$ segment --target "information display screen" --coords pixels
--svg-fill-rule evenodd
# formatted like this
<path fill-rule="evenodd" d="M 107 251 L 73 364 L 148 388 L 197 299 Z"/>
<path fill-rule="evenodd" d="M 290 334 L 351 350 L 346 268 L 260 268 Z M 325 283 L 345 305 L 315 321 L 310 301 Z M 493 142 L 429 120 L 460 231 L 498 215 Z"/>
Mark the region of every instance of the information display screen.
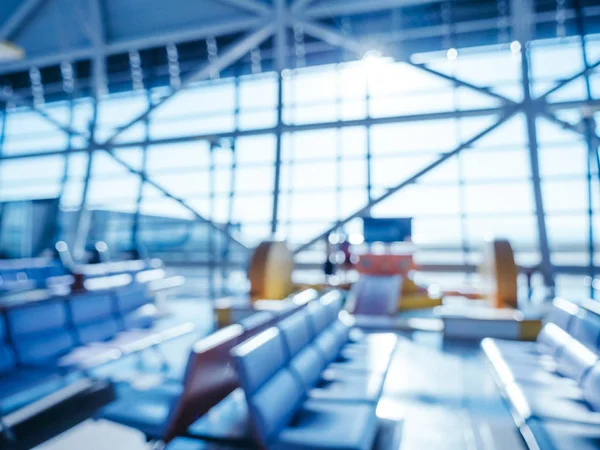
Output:
<path fill-rule="evenodd" d="M 367 243 L 381 242 L 386 243 L 403 242 L 410 238 L 412 234 L 412 218 L 377 218 L 365 217 L 363 220 L 363 227 L 364 241 Z"/>

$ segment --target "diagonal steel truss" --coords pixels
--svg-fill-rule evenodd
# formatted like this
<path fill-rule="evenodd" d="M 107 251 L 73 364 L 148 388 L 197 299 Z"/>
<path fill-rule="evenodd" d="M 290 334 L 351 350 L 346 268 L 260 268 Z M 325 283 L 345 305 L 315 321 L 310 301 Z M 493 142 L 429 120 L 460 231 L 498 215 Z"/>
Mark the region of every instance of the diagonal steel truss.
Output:
<path fill-rule="evenodd" d="M 0 41 L 3 41 L 13 37 L 24 25 L 28 19 L 35 15 L 36 11 L 40 9 L 46 0 L 23 0 L 15 11 L 4 23 L 0 28 Z"/>
<path fill-rule="evenodd" d="M 273 9 L 267 5 L 259 1 L 255 0 L 217 0 L 218 2 L 249 12 L 260 15 L 267 15 L 273 13 Z"/>
<path fill-rule="evenodd" d="M 356 13 L 427 3 L 432 0 L 350 0 L 339 6 L 322 2 L 312 6 L 313 0 L 295 0 L 289 5 L 285 2 L 275 0 L 272 6 L 256 0 L 216 0 L 257 16 L 258 26 L 254 26 L 249 33 L 226 49 L 216 60 L 202 66 L 183 81 L 181 89 L 176 89 L 168 96 L 148 107 L 146 111 L 122 126 L 108 139 L 102 143 L 96 143 L 90 140 L 87 151 L 104 150 L 131 173 L 137 175 L 144 181 L 191 212 L 198 220 L 218 229 L 230 239 L 240 243 L 220 227 L 201 215 L 183 199 L 176 196 L 145 174 L 114 154 L 114 148 L 124 145 L 116 141 L 118 137 L 136 124 L 147 119 L 152 113 L 192 83 L 208 78 L 213 73 L 234 63 L 271 36 L 276 35 L 276 53 L 278 60 L 277 68 L 280 72 L 286 68 L 285 57 L 287 52 L 285 34 L 286 29 L 301 26 L 305 33 L 336 47 L 342 47 L 362 57 L 368 45 L 316 21 L 341 12 L 335 8 Z M 524 105 L 491 90 L 440 72 L 423 65 L 407 61 L 413 67 L 500 101 L 504 107 L 497 110 L 501 115 L 497 122 L 451 152 L 445 154 L 438 160 L 413 175 L 341 222 L 346 223 L 415 181 L 500 126 L 511 117 L 524 109 Z M 561 121 L 549 110 L 548 97 L 570 83 L 596 70 L 600 65 L 598 61 L 589 65 L 582 71 L 562 81 L 542 95 L 532 100 L 532 104 L 539 108 L 539 114 L 547 117 L 558 126 L 582 133 L 579 127 Z M 9 93 L 0 92 L 0 98 L 31 109 L 66 133 L 88 137 L 87 133 L 76 130 L 59 122 L 42 110 Z M 23 18 L 15 17 L 16 22 L 26 19 L 28 8 L 45 0 L 29 0 L 23 4 Z M 276 132 L 293 131 L 303 127 L 285 125 L 279 119 Z M 303 251 L 327 234 L 323 233 L 296 249 L 296 253 Z M 353 126 L 374 121 L 369 119 L 362 121 L 353 121 Z M 456 111 L 448 116 L 462 117 L 462 112 Z M 282 108 L 282 99 L 280 95 L 278 109 Z M 278 221 L 274 214 L 273 222 Z M 278 192 L 277 181 L 275 191 Z"/>
<path fill-rule="evenodd" d="M 535 136 L 535 128 L 534 119 L 537 115 L 539 106 L 545 104 L 548 97 L 580 77 L 585 76 L 600 65 L 600 61 L 587 66 L 584 70 L 561 82 L 536 99 L 532 99 L 529 94 L 528 60 L 525 56 L 527 49 L 522 49 L 524 82 L 526 94 L 524 101 L 519 103 L 498 94 L 490 90 L 439 72 L 422 65 L 407 62 L 412 66 L 459 85 L 489 96 L 501 101 L 506 105 L 512 105 L 515 109 L 508 117 L 503 115 L 496 124 L 475 137 L 476 140 L 484 136 L 501 124 L 509 117 L 519 111 L 527 111 L 532 172 L 537 176 L 533 177 L 540 244 L 540 250 L 542 254 L 542 262 L 541 266 L 546 285 L 550 287 L 554 285 L 552 268 L 543 207 L 539 169 L 537 161 L 537 140 Z M 327 230 L 296 249 L 294 253 L 300 253 L 323 239 L 332 231 L 354 219 L 370 211 L 371 207 L 379 203 L 408 185 L 449 159 L 447 153 L 435 162 L 424 168 L 395 187 L 382 196 L 369 202 L 362 208 L 336 224 Z M 333 45 L 340 46 L 360 56 L 364 47 L 358 42 L 324 25 L 311 21 L 296 18 L 295 23 L 302 25 L 306 32 Z M 550 113 L 545 110 L 544 114 L 550 117 L 554 123 L 560 122 Z M 464 147 L 459 146 L 452 154 L 461 152 Z"/>
<path fill-rule="evenodd" d="M 444 154 L 439 159 L 428 165 L 390 189 L 384 194 L 379 197 L 374 199 L 361 208 L 334 225 L 330 228 L 294 250 L 294 253 L 297 254 L 308 249 L 315 244 L 324 239 L 332 232 L 353 220 L 362 216 L 366 213 L 374 206 L 382 202 L 406 187 L 415 183 L 425 175 L 441 165 L 464 150 L 470 147 L 479 140 L 498 128 L 518 112 L 518 107 L 512 107 L 509 111 L 503 115 L 493 124 L 460 145 L 453 150 Z"/>

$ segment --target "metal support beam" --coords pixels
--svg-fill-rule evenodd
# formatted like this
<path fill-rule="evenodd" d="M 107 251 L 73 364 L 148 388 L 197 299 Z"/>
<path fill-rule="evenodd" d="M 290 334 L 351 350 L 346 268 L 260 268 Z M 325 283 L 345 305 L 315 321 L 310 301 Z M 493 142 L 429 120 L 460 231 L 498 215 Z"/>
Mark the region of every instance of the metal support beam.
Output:
<path fill-rule="evenodd" d="M 94 50 L 93 69 L 93 83 L 94 97 L 98 103 L 99 97 L 104 93 L 107 87 L 106 70 L 106 62 L 103 54 L 103 50 L 105 43 L 105 34 L 103 22 L 103 16 L 100 5 L 99 0 L 88 0 L 90 13 L 89 24 L 89 37 Z"/>
<path fill-rule="evenodd" d="M 314 0 L 294 0 L 290 8 L 292 12 L 300 12 L 306 9 L 310 4 L 314 2 Z"/>
<path fill-rule="evenodd" d="M 230 179 L 228 201 L 227 221 L 226 230 L 228 234 L 231 234 L 232 230 L 235 207 L 237 172 L 237 139 L 231 139 L 231 154 Z M 240 96 L 241 92 L 240 85 L 240 80 L 239 75 L 235 77 L 234 115 L 234 130 L 238 131 L 240 123 Z M 229 276 L 228 267 L 230 264 L 230 241 L 225 241 L 223 245 L 221 276 L 225 287 Z"/>
<path fill-rule="evenodd" d="M 6 133 L 8 116 L 7 111 L 7 106 L 5 102 L 1 111 L 2 121 L 0 127 L 0 158 L 4 155 L 3 154 L 4 144 Z M 2 212 L 0 209 L 0 229 L 1 227 L 1 222 Z M 2 180 L 0 176 L 0 189 Z M 2 160 L 0 159 L 1 163 Z"/>
<path fill-rule="evenodd" d="M 261 15 L 273 14 L 273 10 L 262 2 L 254 0 L 216 0 L 219 2 L 239 9 Z"/>
<path fill-rule="evenodd" d="M 366 161 L 366 185 L 367 201 L 370 202 L 373 200 L 373 178 L 372 149 L 372 125 L 365 126 L 366 132 L 366 141 L 365 145 L 366 153 L 365 157 Z M 369 68 L 367 68 L 365 79 L 365 91 L 366 118 L 371 119 L 371 74 Z M 370 216 L 371 215 L 370 210 L 365 213 Z"/>
<path fill-rule="evenodd" d="M 103 49 L 103 54 L 106 58 L 111 55 L 163 46 L 172 43 L 188 42 L 207 38 L 234 34 L 255 29 L 264 23 L 264 17 L 252 16 L 200 25 L 196 24 L 192 27 L 175 30 L 159 31 L 147 36 L 131 38 L 121 38 L 108 42 Z M 0 74 L 4 74 L 26 70 L 33 66 L 41 67 L 57 65 L 63 62 L 84 59 L 92 59 L 95 55 L 93 48 L 86 46 L 65 51 L 18 61 L 0 63 Z"/>
<path fill-rule="evenodd" d="M 104 145 L 111 145 L 115 139 L 127 130 L 151 114 L 151 113 L 171 99 L 178 93 L 193 83 L 207 79 L 215 72 L 219 72 L 237 61 L 252 49 L 259 45 L 273 34 L 275 28 L 273 23 L 267 23 L 265 26 L 245 36 L 226 49 L 216 60 L 205 64 L 182 81 L 180 88 L 172 90 L 171 94 L 150 106 L 147 110 L 119 128 L 110 138 L 105 141 Z"/>
<path fill-rule="evenodd" d="M 69 169 L 69 155 L 72 148 L 73 135 L 70 133 L 68 133 L 67 138 L 67 147 L 64 156 L 63 176 L 61 180 L 61 186 L 59 194 L 59 201 L 61 201 L 66 188 L 66 185 L 68 181 Z M 69 122 L 68 126 L 71 128 L 74 120 L 74 100 L 73 95 L 69 95 Z"/>
<path fill-rule="evenodd" d="M 547 232 L 540 174 L 536 120 L 538 112 L 538 105 L 531 96 L 530 68 L 528 54 L 529 43 L 533 34 L 533 27 L 532 14 L 534 10 L 532 0 L 511 0 L 514 38 L 522 44 L 521 57 L 521 68 L 523 95 L 523 109 L 526 115 L 530 165 L 538 234 L 539 245 L 541 256 L 540 268 L 543 276 L 545 285 L 553 291 L 555 285 Z"/>
<path fill-rule="evenodd" d="M 13 104 L 16 106 L 23 107 L 35 112 L 38 114 L 49 123 L 66 133 L 79 136 L 88 137 L 88 135 L 64 124 L 54 118 L 42 109 L 38 108 L 31 103 L 17 95 L 9 92 L 5 88 L 4 90 L 0 89 L 0 101 Z"/>
<path fill-rule="evenodd" d="M 339 15 L 351 15 L 398 8 L 436 3 L 436 1 L 430 0 L 347 0 L 340 2 L 329 2 L 325 1 L 308 8 L 302 12 L 306 17 L 317 18 L 328 18 Z"/>
<path fill-rule="evenodd" d="M 585 136 L 588 149 L 587 162 L 587 172 L 586 176 L 587 180 L 588 226 L 588 256 L 589 275 L 592 280 L 594 276 L 595 258 L 594 222 L 593 209 L 594 205 L 592 168 L 595 161 L 598 167 L 600 177 L 600 164 L 598 158 L 598 142 L 596 139 L 596 124 L 592 110 L 584 112 L 583 122 L 585 130 Z M 577 15 L 576 19 L 578 32 L 580 37 L 581 54 L 583 63 L 585 69 L 589 69 L 590 65 L 588 57 L 585 26 L 583 14 L 583 7 L 580 0 L 575 0 L 575 8 Z M 587 71 L 584 75 L 586 87 L 587 100 L 593 100 L 593 95 L 589 71 Z M 590 297 L 594 299 L 596 291 L 590 282 Z"/>
<path fill-rule="evenodd" d="M 79 207 L 75 215 L 73 228 L 74 232 L 73 239 L 71 243 L 72 251 L 75 260 L 79 260 L 84 256 L 85 250 L 85 243 L 87 236 L 87 230 L 84 229 L 84 215 L 87 208 L 87 204 L 89 188 L 92 178 L 93 163 L 95 152 L 88 149 L 88 157 L 81 199 Z M 98 119 L 98 102 L 95 100 L 92 119 L 89 125 L 90 143 L 95 141 L 96 124 Z"/>
<path fill-rule="evenodd" d="M 203 39 L 210 36 L 215 37 L 229 35 L 254 29 L 263 23 L 263 16 L 252 16 L 213 22 L 204 24 L 198 24 L 181 30 L 158 30 L 150 35 L 139 37 L 119 38 L 107 42 L 103 52 L 105 57 L 126 52 L 164 46 L 170 43 L 188 42 Z M 68 50 L 18 61 L 4 62 L 0 63 L 0 74 L 10 73 L 27 70 L 33 66 L 42 68 L 48 66 L 61 64 L 60 62 L 94 58 L 94 50 L 89 46 L 82 46 Z M 416 39 L 423 39 L 444 36 L 447 31 L 447 27 L 439 25 L 424 27 L 419 27 L 394 31 L 388 31 L 369 34 L 376 42 L 401 44 L 406 41 Z M 341 15 L 349 14 L 351 10 L 358 8 L 367 11 L 372 10 L 371 2 L 374 8 L 379 8 L 380 4 L 374 0 L 360 0 L 331 5 L 323 1 L 301 13 L 302 19 L 316 19 L 336 17 L 327 12 L 330 8 Z M 454 26 L 456 33 L 467 33 L 497 29 L 497 18 L 456 22 Z M 536 14 L 535 19 L 536 23 L 551 23 L 556 21 L 556 13 L 551 11 L 544 11 Z M 596 6 L 584 7 L 585 17 L 596 17 L 600 15 L 600 7 Z M 568 8 L 565 12 L 565 19 L 575 18 L 575 12 Z M 306 47 L 309 54 L 311 47 Z"/>
<path fill-rule="evenodd" d="M 283 126 L 283 131 L 288 133 L 304 131 L 319 130 L 333 128 L 338 129 L 361 126 L 419 122 L 488 116 L 506 113 L 508 107 L 499 107 L 407 115 L 393 116 L 366 119 L 346 120 Z M 112 149 L 124 149 L 150 145 L 162 145 L 183 143 L 201 140 L 208 141 L 217 141 L 221 139 L 233 139 L 243 137 L 256 136 L 276 133 L 276 127 L 269 127 L 241 131 L 237 130 L 227 132 L 152 139 L 133 140 L 111 145 Z M 586 107 L 596 108 L 600 106 L 600 100 L 587 101 L 577 100 L 540 104 L 540 114 L 547 116 L 551 120 L 557 119 L 551 114 L 557 111 Z M 40 148 L 16 154 L 0 156 L 0 160 L 35 158 L 40 156 Z M 73 148 L 71 153 L 84 152 L 91 150 L 103 150 L 105 146 L 96 144 L 90 148 Z M 46 156 L 61 155 L 65 154 L 65 149 L 53 149 L 45 148 L 43 154 Z M 579 133 L 584 133 L 580 128 Z"/>
<path fill-rule="evenodd" d="M 360 57 L 364 56 L 364 54 L 369 48 L 353 38 L 346 36 L 341 32 L 333 28 L 308 20 L 296 17 L 292 17 L 290 20 L 295 25 L 301 26 L 305 33 L 336 47 L 340 47 L 344 48 Z"/>
<path fill-rule="evenodd" d="M 393 187 L 388 189 L 386 193 L 375 199 L 343 220 L 336 222 L 335 225 L 294 250 L 295 255 L 306 250 L 315 244 L 324 239 L 332 232 L 338 228 L 357 218 L 361 217 L 366 213 L 374 206 L 382 202 L 406 187 L 416 182 L 422 177 L 433 170 L 465 149 L 471 147 L 479 140 L 502 125 L 518 111 L 519 107 L 511 107 L 508 112 L 501 116 L 496 123 L 488 127 L 470 139 L 464 142 L 453 150 L 444 154 L 438 159 L 425 167 L 410 177 Z"/>
<path fill-rule="evenodd" d="M 399 123 L 421 122 L 497 115 L 505 113 L 509 107 L 487 108 L 408 115 L 393 116 L 367 119 L 342 120 L 327 122 L 292 125 L 285 124 L 282 128 L 287 133 L 335 128 L 340 129 L 361 126 L 369 126 Z M 124 149 L 150 145 L 162 145 L 183 143 L 201 140 L 208 141 L 217 141 L 221 139 L 229 139 L 270 134 L 276 133 L 276 127 L 268 127 L 249 130 L 227 132 L 152 139 L 133 140 L 121 143 L 116 143 L 110 146 L 113 149 Z M 29 151 L 24 151 L 20 154 L 0 156 L 0 160 L 32 158 L 40 157 L 40 148 Z M 553 111 L 571 108 L 588 104 L 588 102 L 563 102 L 546 105 L 547 111 Z M 109 147 L 97 144 L 89 148 L 74 148 L 71 152 L 86 152 L 90 150 L 102 150 Z M 64 155 L 64 149 L 45 149 L 44 155 Z M 600 105 L 600 101 L 596 102 Z"/>
<path fill-rule="evenodd" d="M 93 165 L 95 153 L 92 149 L 96 143 L 96 135 L 99 116 L 100 100 L 100 96 L 105 85 L 106 68 L 104 57 L 101 52 L 104 42 L 104 34 L 102 14 L 100 9 L 99 0 L 88 0 L 90 13 L 89 24 L 89 36 L 93 46 L 97 53 L 93 63 L 93 93 L 94 103 L 93 118 L 90 124 L 88 151 L 88 159 L 80 206 L 75 218 L 75 240 L 73 244 L 73 253 L 76 258 L 83 256 L 85 252 L 85 244 L 87 237 L 87 232 L 84 228 L 83 218 L 86 213 L 88 200 L 89 188 L 91 182 Z"/>
<path fill-rule="evenodd" d="M 455 85 L 460 87 L 464 87 L 493 98 L 502 102 L 505 104 L 513 105 L 517 103 L 509 98 L 499 94 L 486 87 L 478 86 L 450 75 L 438 71 L 430 68 L 423 64 L 417 64 L 407 60 L 406 64 L 435 76 L 451 82 Z"/>
<path fill-rule="evenodd" d="M 216 271 L 216 267 L 218 263 L 216 248 L 216 231 L 214 227 L 210 227 L 207 234 L 208 240 L 208 258 L 209 266 L 208 270 L 209 278 L 209 295 L 212 301 L 216 298 L 215 277 Z M 216 208 L 216 176 L 215 172 L 216 170 L 215 153 L 219 148 L 214 144 L 210 146 L 209 153 L 209 169 L 208 167 L 209 177 L 208 181 L 209 187 L 209 211 L 208 215 L 210 219 L 214 223 Z"/>
<path fill-rule="evenodd" d="M 568 78 L 561 81 L 556 85 L 545 93 L 536 99 L 538 101 L 544 101 L 552 94 L 556 92 L 572 82 L 592 72 L 600 66 L 600 60 L 599 60 L 585 68 L 581 71 L 575 74 Z"/>
<path fill-rule="evenodd" d="M 594 206 L 593 183 L 593 164 L 596 163 L 595 158 L 598 154 L 598 143 L 595 131 L 596 123 L 592 114 L 583 118 L 584 125 L 586 130 L 585 137 L 588 148 L 586 164 L 587 198 L 588 235 L 588 265 L 590 278 L 594 278 L 595 268 L 595 243 L 594 220 Z M 590 285 L 590 297 L 594 298 L 596 294 L 594 287 Z"/>
<path fill-rule="evenodd" d="M 140 170 L 143 176 L 140 176 L 140 182 L 136 199 L 136 208 L 133 219 L 132 228 L 132 235 L 131 240 L 132 245 L 136 250 L 140 244 L 139 234 L 140 226 L 141 207 L 142 205 L 145 182 L 144 178 L 147 174 L 148 150 L 148 146 L 146 145 L 141 148 L 142 154 L 142 162 Z M 146 139 L 149 139 L 150 135 L 150 120 L 148 117 L 144 119 L 144 131 Z M 151 92 L 149 88 L 146 92 L 147 104 L 149 107 L 152 103 Z"/>
<path fill-rule="evenodd" d="M 277 109 L 276 142 L 275 165 L 272 213 L 271 226 L 271 234 L 273 238 L 278 231 L 279 217 L 279 209 L 281 174 L 282 148 L 283 133 L 284 81 L 283 72 L 286 67 L 287 60 L 286 55 L 287 50 L 286 27 L 287 23 L 286 16 L 286 0 L 275 0 L 277 30 L 275 36 L 276 56 L 276 68 L 278 77 L 277 84 Z"/>
<path fill-rule="evenodd" d="M 111 150 L 105 150 L 120 165 L 129 171 L 129 172 L 142 178 L 144 182 L 160 192 L 168 198 L 180 205 L 192 214 L 197 221 L 207 224 L 208 226 L 217 230 L 222 233 L 226 238 L 247 249 L 249 248 L 246 245 L 239 241 L 229 234 L 221 227 L 203 216 L 199 213 L 183 199 L 174 195 L 161 185 L 149 177 L 141 171 L 130 165 L 129 163 L 115 155 Z"/>
<path fill-rule="evenodd" d="M 32 16 L 37 11 L 40 9 L 45 0 L 22 0 L 14 12 L 3 24 L 0 28 L 0 41 L 8 40 L 14 36 Z"/>

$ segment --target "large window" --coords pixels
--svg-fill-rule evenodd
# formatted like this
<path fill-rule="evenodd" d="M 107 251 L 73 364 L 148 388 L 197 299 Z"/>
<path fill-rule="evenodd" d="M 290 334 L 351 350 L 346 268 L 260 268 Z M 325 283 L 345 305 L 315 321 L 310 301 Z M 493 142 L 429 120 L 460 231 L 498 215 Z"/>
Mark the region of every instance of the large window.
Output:
<path fill-rule="evenodd" d="M 59 197 L 65 214 L 84 205 L 90 210 L 108 212 L 116 240 L 133 240 L 136 225 L 147 240 L 164 233 L 192 248 L 211 233 L 189 225 L 200 218 L 211 220 L 250 247 L 270 236 L 275 203 L 279 206 L 275 227 L 294 247 L 305 243 L 417 173 L 495 123 L 504 111 L 502 100 L 486 94 L 485 89 L 516 102 L 522 101 L 521 58 L 504 47 L 461 49 L 455 62 L 438 53 L 413 55 L 413 61 L 480 87 L 475 90 L 409 64 L 384 58 L 290 70 L 283 72 L 284 95 L 279 196 L 274 200 L 277 150 L 277 74 L 267 73 L 196 83 L 154 110 L 146 118 L 119 135 L 111 152 L 94 151 L 88 173 L 87 137 L 95 108 L 88 98 L 44 106 L 49 116 L 83 134 L 72 138 L 32 110 L 9 107 L 3 116 L 2 154 L 10 158 L 0 161 L 0 200 Z M 501 126 L 370 210 L 373 216 L 413 216 L 417 261 L 429 264 L 478 264 L 482 239 L 491 234 L 509 238 L 515 247 L 518 264 L 534 267 L 541 259 L 525 114 L 517 113 Z M 543 199 L 552 260 L 557 267 L 589 267 L 589 228 L 594 229 L 595 265 L 600 262 L 600 189 L 595 158 L 590 158 L 584 138 L 540 116 L 536 123 Z M 574 40 L 535 42 L 531 49 L 532 93 L 537 97 L 583 69 L 580 44 Z M 99 104 L 96 139 L 101 142 L 170 93 L 167 87 L 103 97 Z M 558 118 L 574 123 L 581 122 L 581 110 L 566 102 L 586 100 L 585 81 L 580 78 L 548 97 Z M 584 294 L 584 275 L 559 275 L 559 292 Z M 323 257 L 323 242 L 299 258 L 305 262 L 320 263 Z M 590 59 L 600 58 L 600 43 L 590 39 Z M 600 75 L 591 75 L 593 96 L 600 92 Z M 360 232 L 359 220 L 345 226 L 348 233 Z M 592 215 L 589 210 L 588 170 L 591 177 Z M 151 182 L 144 182 L 135 172 L 144 173 Z"/>

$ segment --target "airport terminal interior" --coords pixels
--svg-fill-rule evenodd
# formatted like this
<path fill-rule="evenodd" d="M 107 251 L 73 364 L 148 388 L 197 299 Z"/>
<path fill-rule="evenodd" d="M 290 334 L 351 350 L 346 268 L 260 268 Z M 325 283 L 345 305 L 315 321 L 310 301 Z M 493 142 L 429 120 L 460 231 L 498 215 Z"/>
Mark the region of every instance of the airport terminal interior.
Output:
<path fill-rule="evenodd" d="M 197 450 L 220 449 L 323 450 L 600 450 L 600 128 L 600 0 L 17 0 L 1 0 L 0 5 L 0 450 Z"/>

